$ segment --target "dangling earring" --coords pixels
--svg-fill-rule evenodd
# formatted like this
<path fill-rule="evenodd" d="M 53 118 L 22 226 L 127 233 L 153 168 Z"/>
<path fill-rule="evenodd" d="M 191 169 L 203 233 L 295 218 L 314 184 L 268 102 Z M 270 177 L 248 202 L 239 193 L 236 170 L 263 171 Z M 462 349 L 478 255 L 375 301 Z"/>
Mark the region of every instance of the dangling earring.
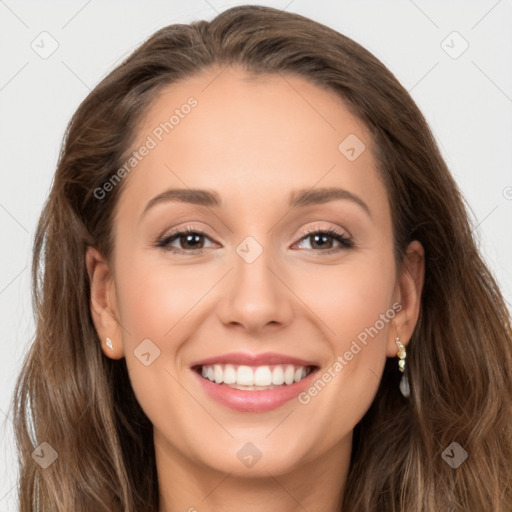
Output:
<path fill-rule="evenodd" d="M 395 341 L 398 347 L 398 351 L 397 356 L 399 359 L 398 363 L 399 369 L 403 374 L 400 383 L 399 388 L 402 394 L 406 398 L 410 396 L 410 389 L 408 380 L 407 375 L 403 372 L 405 372 L 405 367 L 406 351 L 404 345 L 400 341 L 398 336 Z"/>
<path fill-rule="evenodd" d="M 113 346 L 112 341 L 111 339 L 107 337 L 106 340 L 106 346 L 111 350 L 113 350 Z"/>

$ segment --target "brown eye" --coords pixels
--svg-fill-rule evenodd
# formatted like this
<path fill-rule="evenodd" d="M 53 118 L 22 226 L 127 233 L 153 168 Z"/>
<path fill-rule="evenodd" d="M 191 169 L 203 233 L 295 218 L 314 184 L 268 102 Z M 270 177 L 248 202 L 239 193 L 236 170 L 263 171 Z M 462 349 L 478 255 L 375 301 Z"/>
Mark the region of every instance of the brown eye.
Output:
<path fill-rule="evenodd" d="M 201 239 L 203 235 L 196 233 L 182 235 L 173 238 L 178 239 L 182 249 L 193 249 L 202 248 L 205 241 Z"/>
<path fill-rule="evenodd" d="M 314 248 L 332 248 L 334 241 L 333 237 L 323 234 L 316 234 L 312 235 L 309 235 L 310 245 Z"/>
<path fill-rule="evenodd" d="M 332 229 L 327 229 L 325 230 L 318 230 L 307 233 L 305 236 L 301 238 L 301 241 L 309 241 L 310 247 L 305 249 L 315 250 L 317 252 L 335 252 L 346 249 L 352 248 L 354 244 L 352 240 L 343 234 Z M 334 242 L 338 242 L 340 244 L 337 248 L 333 246 Z"/>
<path fill-rule="evenodd" d="M 199 252 L 207 248 L 205 245 L 205 240 L 210 238 L 203 232 L 199 230 L 191 228 L 188 228 L 183 230 L 174 232 L 161 238 L 157 243 L 157 247 L 164 248 L 162 249 L 180 253 L 188 253 Z"/>

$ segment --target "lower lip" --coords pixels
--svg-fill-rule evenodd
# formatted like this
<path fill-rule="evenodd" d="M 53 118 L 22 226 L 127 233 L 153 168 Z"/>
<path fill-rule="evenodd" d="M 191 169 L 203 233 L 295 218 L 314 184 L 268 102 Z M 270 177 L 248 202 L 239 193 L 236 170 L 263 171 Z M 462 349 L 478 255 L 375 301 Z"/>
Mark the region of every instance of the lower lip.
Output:
<path fill-rule="evenodd" d="M 225 385 L 213 383 L 209 380 L 204 378 L 197 372 L 192 370 L 201 383 L 208 395 L 220 403 L 232 409 L 242 412 L 263 412 L 275 409 L 283 405 L 298 396 L 303 390 L 309 386 L 310 381 L 317 370 L 311 372 L 307 377 L 296 383 L 269 390 L 257 391 L 247 391 L 235 389 Z"/>

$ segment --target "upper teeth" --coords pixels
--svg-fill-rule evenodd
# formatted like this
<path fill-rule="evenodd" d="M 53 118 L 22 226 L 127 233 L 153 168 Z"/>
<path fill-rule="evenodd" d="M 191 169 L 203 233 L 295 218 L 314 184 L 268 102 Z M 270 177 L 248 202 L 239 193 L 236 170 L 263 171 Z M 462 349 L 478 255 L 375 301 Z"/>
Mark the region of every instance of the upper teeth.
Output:
<path fill-rule="evenodd" d="M 218 384 L 232 384 L 244 386 L 267 386 L 274 385 L 278 386 L 284 384 L 290 385 L 301 380 L 307 376 L 309 370 L 305 367 L 296 367 L 293 365 L 281 365 L 252 367 L 243 365 L 237 366 L 229 364 L 215 364 L 213 365 L 203 365 L 201 372 L 202 376 Z"/>

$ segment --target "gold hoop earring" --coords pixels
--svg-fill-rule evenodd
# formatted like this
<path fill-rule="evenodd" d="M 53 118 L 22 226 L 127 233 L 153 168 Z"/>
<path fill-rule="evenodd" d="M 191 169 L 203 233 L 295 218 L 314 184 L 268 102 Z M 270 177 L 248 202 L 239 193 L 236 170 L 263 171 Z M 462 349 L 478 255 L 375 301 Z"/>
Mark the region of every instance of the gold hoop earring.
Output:
<path fill-rule="evenodd" d="M 398 347 L 397 357 L 399 358 L 398 365 L 399 371 L 403 373 L 400 383 L 399 388 L 402 395 L 407 398 L 410 396 L 410 389 L 408 379 L 405 373 L 406 360 L 406 349 L 400 341 L 398 336 L 395 341 Z"/>

